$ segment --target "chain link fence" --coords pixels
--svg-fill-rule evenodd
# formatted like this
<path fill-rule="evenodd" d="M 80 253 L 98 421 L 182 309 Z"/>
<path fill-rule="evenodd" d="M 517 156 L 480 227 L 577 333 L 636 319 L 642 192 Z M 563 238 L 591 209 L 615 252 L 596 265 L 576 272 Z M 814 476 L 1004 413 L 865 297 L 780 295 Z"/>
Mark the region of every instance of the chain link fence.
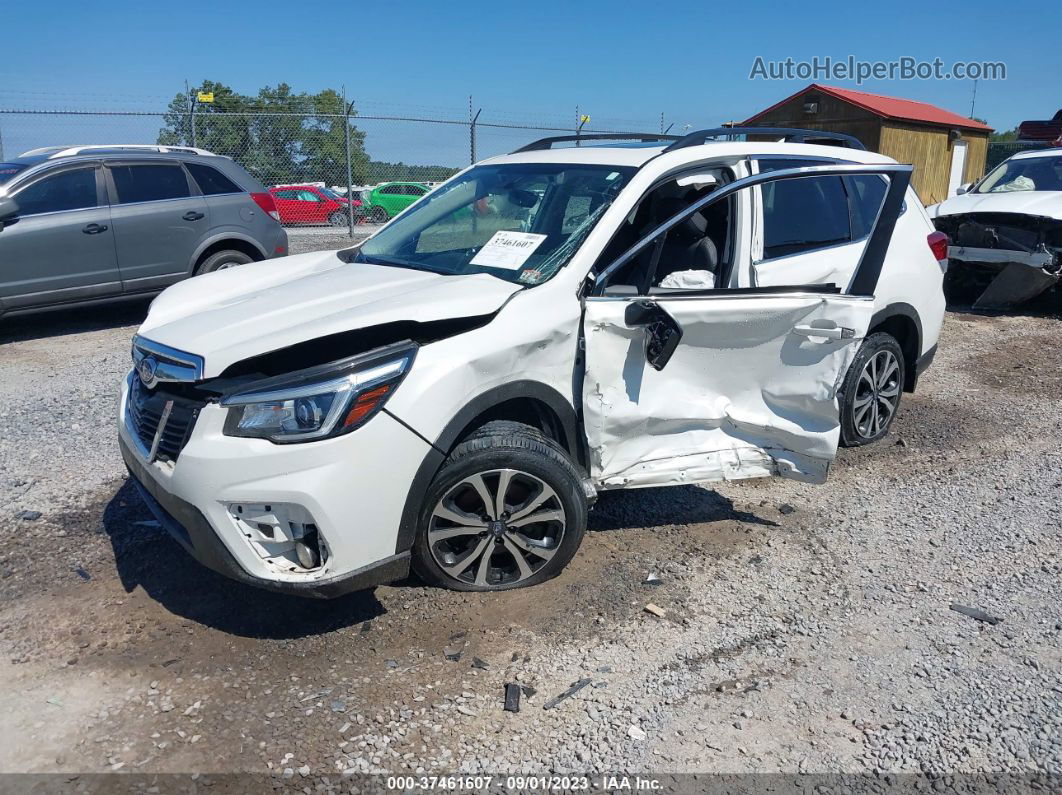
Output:
<path fill-rule="evenodd" d="M 1020 152 L 1050 148 L 1047 143 L 1032 141 L 1007 141 L 1003 142 L 989 142 L 987 152 L 985 174 L 1010 157 Z"/>
<path fill-rule="evenodd" d="M 0 162 L 39 147 L 107 144 L 189 146 L 231 157 L 266 185 L 275 196 L 282 221 L 292 229 L 332 227 L 352 235 L 387 220 L 433 187 L 472 162 L 511 151 L 544 136 L 599 132 L 663 131 L 663 116 L 652 120 L 607 120 L 591 126 L 588 122 L 534 121 L 510 114 L 469 107 L 467 112 L 435 108 L 432 114 L 404 115 L 373 112 L 361 114 L 335 92 L 330 113 L 316 107 L 281 110 L 230 111 L 207 103 L 174 101 L 166 111 L 16 109 L 0 107 Z"/>

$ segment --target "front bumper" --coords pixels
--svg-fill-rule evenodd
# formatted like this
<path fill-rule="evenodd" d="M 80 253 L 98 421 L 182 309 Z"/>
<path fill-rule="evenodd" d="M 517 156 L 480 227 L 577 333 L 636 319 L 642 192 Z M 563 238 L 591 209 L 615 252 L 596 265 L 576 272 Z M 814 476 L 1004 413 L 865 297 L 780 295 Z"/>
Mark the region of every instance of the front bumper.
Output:
<path fill-rule="evenodd" d="M 409 573 L 409 550 L 347 573 L 326 579 L 307 581 L 276 581 L 254 576 L 243 569 L 221 541 L 212 526 L 195 506 L 165 491 L 151 476 L 142 462 L 129 448 L 125 440 L 120 438 L 121 453 L 138 492 L 162 527 L 188 553 L 207 568 L 239 582 L 273 591 L 308 597 L 331 598 L 401 579 Z"/>
<path fill-rule="evenodd" d="M 186 551 L 210 569 L 247 584 L 285 593 L 328 598 L 400 578 L 408 573 L 408 549 L 399 549 L 398 533 L 409 488 L 429 446 L 383 411 L 354 433 L 333 439 L 295 445 L 276 445 L 264 440 L 225 437 L 222 432 L 226 410 L 212 403 L 202 409 L 189 439 L 175 463 L 148 460 L 125 420 L 128 379 L 120 403 L 119 440 L 121 452 L 133 479 L 159 522 Z M 327 545 L 328 559 L 315 571 L 295 571 L 265 556 L 260 548 L 244 537 L 230 507 L 237 503 L 271 503 L 299 505 L 311 514 Z"/>

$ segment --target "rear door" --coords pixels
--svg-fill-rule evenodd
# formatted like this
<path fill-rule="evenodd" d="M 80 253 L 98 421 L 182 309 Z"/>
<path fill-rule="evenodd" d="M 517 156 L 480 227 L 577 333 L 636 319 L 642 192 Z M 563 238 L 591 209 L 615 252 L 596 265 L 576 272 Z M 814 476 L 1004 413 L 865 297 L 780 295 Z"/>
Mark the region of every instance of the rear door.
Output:
<path fill-rule="evenodd" d="M 193 256 L 210 230 L 209 209 L 206 200 L 178 160 L 110 162 L 105 164 L 112 207 L 112 218 L 120 270 L 125 292 L 137 292 L 158 289 L 190 274 Z"/>
<path fill-rule="evenodd" d="M 6 310 L 67 301 L 85 300 L 120 293 L 121 287 L 109 210 L 99 163 L 81 163 L 53 169 L 14 188 L 12 194 L 20 206 L 19 220 L 0 233 L 0 297 Z"/>
<path fill-rule="evenodd" d="M 724 480 L 776 475 L 812 482 L 824 482 L 840 439 L 837 389 L 871 321 L 877 281 L 912 169 L 908 166 L 833 166 L 782 170 L 741 179 L 701 199 L 659 226 L 599 273 L 585 303 L 584 326 L 586 361 L 583 389 L 584 423 L 591 455 L 591 475 L 601 488 L 613 488 Z M 652 272 L 670 270 L 658 261 L 669 231 L 696 213 L 743 190 L 791 181 L 867 175 L 888 180 L 888 188 L 852 277 L 843 284 L 795 282 L 771 287 L 683 290 L 611 285 L 609 280 L 632 262 L 645 262 Z M 835 270 L 834 253 L 828 246 L 815 253 L 820 270 Z M 651 272 L 640 284 L 654 284 Z"/>

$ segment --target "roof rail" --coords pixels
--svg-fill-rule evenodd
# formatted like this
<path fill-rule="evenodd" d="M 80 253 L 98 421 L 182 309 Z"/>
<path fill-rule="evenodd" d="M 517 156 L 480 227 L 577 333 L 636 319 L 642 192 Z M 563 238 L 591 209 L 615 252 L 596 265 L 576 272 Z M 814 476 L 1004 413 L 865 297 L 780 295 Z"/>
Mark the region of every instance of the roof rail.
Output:
<path fill-rule="evenodd" d="M 542 138 L 515 150 L 509 154 L 533 151 L 551 150 L 553 143 L 610 140 L 652 142 L 653 141 L 680 141 L 681 136 L 652 133 L 585 133 L 587 134 L 557 136 Z"/>
<path fill-rule="evenodd" d="M 727 137 L 732 138 L 739 135 L 755 135 L 778 136 L 785 142 L 800 143 L 808 143 L 818 139 L 824 139 L 841 142 L 845 148 L 865 150 L 863 143 L 853 136 L 835 132 L 805 129 L 747 126 L 735 126 L 701 130 L 690 133 L 666 148 L 664 153 L 687 147 L 705 144 L 709 138 Z"/>
<path fill-rule="evenodd" d="M 149 145 L 135 144 L 106 144 L 104 145 L 86 145 L 63 147 L 44 147 L 24 152 L 21 156 L 47 155 L 49 159 L 76 155 L 89 151 L 109 150 L 113 151 L 118 150 L 149 151 L 161 153 L 177 152 L 181 153 L 211 156 L 217 156 L 213 152 L 189 146 Z"/>

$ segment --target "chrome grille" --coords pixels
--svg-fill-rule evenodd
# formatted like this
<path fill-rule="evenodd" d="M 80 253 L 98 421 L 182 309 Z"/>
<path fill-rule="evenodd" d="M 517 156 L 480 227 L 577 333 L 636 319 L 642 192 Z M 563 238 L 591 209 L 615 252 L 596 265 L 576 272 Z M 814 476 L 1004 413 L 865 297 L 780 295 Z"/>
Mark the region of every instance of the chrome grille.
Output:
<path fill-rule="evenodd" d="M 157 389 L 153 392 L 147 389 L 135 375 L 130 380 L 127 404 L 127 418 L 130 429 L 136 436 L 145 452 L 154 451 L 154 459 L 175 462 L 188 440 L 195 422 L 204 403 L 195 401 Z M 165 420 L 160 434 L 158 429 L 165 415 Z M 167 404 L 171 404 L 168 415 L 166 409 Z M 158 434 L 158 445 L 154 445 Z"/>

